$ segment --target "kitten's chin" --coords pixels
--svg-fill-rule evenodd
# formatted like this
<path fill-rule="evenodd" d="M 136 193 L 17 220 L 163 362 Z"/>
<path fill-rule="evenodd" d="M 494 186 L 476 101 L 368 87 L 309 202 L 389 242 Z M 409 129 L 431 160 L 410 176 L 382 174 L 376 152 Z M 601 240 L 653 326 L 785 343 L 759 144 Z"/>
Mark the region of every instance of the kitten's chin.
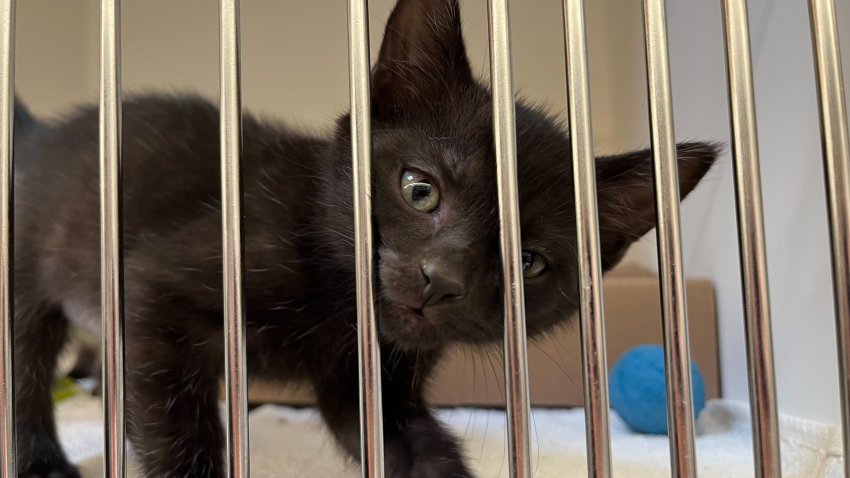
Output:
<path fill-rule="evenodd" d="M 445 338 L 441 333 L 436 323 L 423 314 L 421 310 L 405 306 L 392 304 L 383 304 L 380 311 L 379 324 L 380 335 L 383 340 L 396 347 L 405 351 L 430 350 L 438 348 L 444 344 Z"/>

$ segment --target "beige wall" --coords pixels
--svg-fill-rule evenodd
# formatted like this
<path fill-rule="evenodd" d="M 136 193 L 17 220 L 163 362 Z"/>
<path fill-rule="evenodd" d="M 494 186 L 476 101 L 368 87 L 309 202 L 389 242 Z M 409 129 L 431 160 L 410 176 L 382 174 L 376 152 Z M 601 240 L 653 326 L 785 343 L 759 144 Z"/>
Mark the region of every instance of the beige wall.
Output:
<path fill-rule="evenodd" d="M 28 0 L 17 3 L 16 48 L 16 76 L 17 90 L 34 112 L 43 114 L 62 111 L 84 98 L 95 98 L 96 86 L 97 51 L 95 43 L 87 41 L 90 36 L 96 38 L 97 33 L 91 27 L 96 27 L 95 8 L 96 2 L 92 0 L 62 1 L 47 0 Z"/>
<path fill-rule="evenodd" d="M 346 8 L 329 2 L 258 0 L 242 2 L 244 101 L 248 110 L 272 114 L 294 123 L 321 127 L 346 107 L 347 101 Z M 218 3 L 210 0 L 148 0 L 123 3 L 123 68 L 125 91 L 130 92 L 153 89 L 195 90 L 215 99 L 217 92 L 217 37 Z M 98 77 L 98 8 L 96 0 L 68 2 L 29 0 L 18 6 L 18 90 L 37 112 L 63 111 L 76 102 L 95 100 Z M 639 10 L 635 2 L 620 0 L 589 1 L 588 19 L 590 32 L 592 88 L 597 141 L 608 149 L 621 149 L 621 145 L 646 144 L 645 135 L 637 121 L 645 116 L 645 94 L 642 84 L 632 79 L 643 70 Z M 512 4 L 515 57 L 515 83 L 522 93 L 561 112 L 565 107 L 562 25 L 560 2 L 548 0 L 526 0 Z M 484 1 L 464 1 L 463 8 L 471 61 L 478 72 L 485 78 L 488 72 L 486 9 Z M 383 27 L 393 4 L 391 0 L 370 1 L 373 58 L 377 52 Z"/>

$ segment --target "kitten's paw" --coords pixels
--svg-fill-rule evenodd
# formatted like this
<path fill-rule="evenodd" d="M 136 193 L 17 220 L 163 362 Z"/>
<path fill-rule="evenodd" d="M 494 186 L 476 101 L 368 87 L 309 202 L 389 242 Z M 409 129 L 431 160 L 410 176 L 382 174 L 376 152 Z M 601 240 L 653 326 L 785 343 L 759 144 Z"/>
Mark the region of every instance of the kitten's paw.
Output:
<path fill-rule="evenodd" d="M 36 461 L 22 468 L 19 474 L 19 478 L 81 478 L 81 476 L 76 468 L 65 461 Z"/>

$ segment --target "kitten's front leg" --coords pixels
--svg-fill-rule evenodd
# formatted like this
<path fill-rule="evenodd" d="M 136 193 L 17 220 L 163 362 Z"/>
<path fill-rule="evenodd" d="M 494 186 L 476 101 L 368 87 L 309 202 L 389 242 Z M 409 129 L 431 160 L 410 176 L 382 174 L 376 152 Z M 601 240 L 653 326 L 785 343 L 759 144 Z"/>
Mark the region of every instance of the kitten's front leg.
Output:
<path fill-rule="evenodd" d="M 128 321 L 127 336 L 127 411 L 128 433 L 146 478 L 223 478 L 222 449 L 224 442 L 219 413 L 219 394 L 218 381 L 222 362 L 218 352 L 210 344 L 218 344 L 220 340 L 179 331 L 173 324 L 178 322 L 196 327 L 206 318 L 193 316 L 188 317 L 161 310 L 143 318 L 135 317 Z"/>
<path fill-rule="evenodd" d="M 402 358 L 392 373 L 383 373 L 383 404 L 385 468 L 387 476 L 395 478 L 464 478 L 473 476 L 463 459 L 458 442 L 437 420 L 425 404 L 421 384 L 427 373 L 428 369 L 415 370 L 414 361 Z M 327 424 L 342 447 L 352 456 L 360 459 L 360 436 L 357 370 L 349 368 L 348 373 L 326 378 L 315 384 L 319 407 Z"/>
<path fill-rule="evenodd" d="M 410 460 L 409 467 L 393 468 L 394 464 L 392 458 L 387 462 L 387 471 L 393 470 L 390 476 L 409 476 L 413 478 L 464 478 L 473 476 L 463 459 L 457 439 L 439 423 L 429 410 L 421 410 L 413 417 L 390 417 L 396 420 L 395 425 L 401 432 L 398 438 L 405 448 L 405 456 Z M 405 474 L 404 469 L 408 470 Z"/>
<path fill-rule="evenodd" d="M 28 303 L 25 295 L 18 293 L 16 305 L 14 329 L 15 335 L 14 351 L 15 355 L 15 392 L 17 420 L 17 463 L 20 478 L 79 478 L 79 473 L 69 462 L 59 443 L 54 415 L 54 406 L 51 391 L 58 356 L 68 335 L 68 322 L 65 316 L 56 308 Z"/>

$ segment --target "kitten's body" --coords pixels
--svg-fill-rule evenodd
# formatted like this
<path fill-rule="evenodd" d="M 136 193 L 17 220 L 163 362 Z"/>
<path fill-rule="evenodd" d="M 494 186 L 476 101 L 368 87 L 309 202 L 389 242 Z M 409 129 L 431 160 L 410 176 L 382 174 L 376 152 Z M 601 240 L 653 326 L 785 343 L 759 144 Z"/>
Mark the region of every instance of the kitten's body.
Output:
<path fill-rule="evenodd" d="M 220 177 L 218 159 L 218 110 L 197 97 L 146 96 L 124 104 L 124 229 L 128 402 L 132 414 L 140 380 L 149 381 L 164 369 L 184 364 L 189 377 L 169 376 L 150 388 L 170 398 L 170 384 L 194 380 L 204 367 L 212 377 L 222 369 Z M 275 125 L 262 125 L 246 116 L 244 123 L 244 198 L 246 253 L 245 295 L 249 321 L 249 361 L 252 377 L 268 374 L 278 380 L 306 379 L 311 370 L 337 371 L 338 364 L 319 366 L 321 362 L 347 361 L 356 350 L 353 337 L 339 320 L 350 315 L 327 307 L 349 307 L 349 282 L 319 281 L 321 274 L 304 260 L 315 248 L 308 233 L 316 210 L 309 198 L 317 198 L 322 155 L 329 143 L 289 132 Z M 88 108 L 57 125 L 19 124 L 15 156 L 19 167 L 16 184 L 16 349 L 22 368 L 18 384 L 28 384 L 31 363 L 56 353 L 67 331 L 64 317 L 96 333 L 100 333 L 99 218 L 97 109 Z M 30 425 L 28 415 L 39 416 L 49 404 L 40 402 L 30 387 L 18 386 L 19 434 L 24 437 L 36 433 L 42 420 Z M 196 426 L 195 397 L 186 399 L 187 425 Z M 343 300 L 328 305 L 325 293 L 330 289 Z M 164 467 L 155 476 L 188 476 L 175 469 L 171 475 Z M 221 441 L 214 433 L 202 433 L 202 440 Z M 51 378 L 44 374 L 40 386 L 49 387 Z M 131 417 L 131 435 L 140 434 Z M 161 417 L 145 425 L 158 428 Z M 155 351 L 139 351 L 145 344 Z M 26 445 L 21 457 L 28 462 Z M 32 406 L 40 412 L 27 413 Z"/>
<path fill-rule="evenodd" d="M 444 345 L 455 342 L 489 342 L 501 337 L 500 273 L 490 93 L 472 79 L 463 47 L 457 5 L 451 0 L 401 0 L 390 20 L 373 81 L 374 209 L 380 290 L 379 310 L 384 366 L 383 382 L 387 465 L 392 477 L 470 477 L 453 438 L 435 421 L 423 400 L 423 386 Z M 128 431 L 148 477 L 221 477 L 223 440 L 218 417 L 218 380 L 223 368 L 218 110 L 206 101 L 188 96 L 145 96 L 124 104 L 124 219 Z M 340 120 L 335 134 L 326 140 L 303 135 L 245 116 L 244 125 L 245 294 L 248 322 L 248 361 L 251 378 L 307 382 L 315 389 L 320 410 L 342 447 L 355 457 L 359 452 L 350 154 L 347 116 Z M 24 477 L 76 477 L 57 444 L 49 392 L 56 356 L 67 335 L 68 319 L 100 331 L 98 144 L 96 109 L 89 108 L 53 125 L 38 123 L 21 110 L 16 132 L 15 333 L 19 465 Z M 532 336 L 567 318 L 575 309 L 574 229 L 569 143 L 562 129 L 546 116 L 519 103 L 517 125 L 523 247 L 547 261 L 545 272 L 526 278 L 528 329 Z M 600 221 L 604 269 L 616 263 L 630 243 L 653 226 L 649 154 L 642 152 L 599 161 Z M 411 169 L 426 177 L 440 195 L 439 207 L 423 213 L 404 201 L 398 185 L 402 173 Z M 693 188 L 712 162 L 712 148 L 692 144 L 681 149 L 680 172 L 683 194 Z"/>

